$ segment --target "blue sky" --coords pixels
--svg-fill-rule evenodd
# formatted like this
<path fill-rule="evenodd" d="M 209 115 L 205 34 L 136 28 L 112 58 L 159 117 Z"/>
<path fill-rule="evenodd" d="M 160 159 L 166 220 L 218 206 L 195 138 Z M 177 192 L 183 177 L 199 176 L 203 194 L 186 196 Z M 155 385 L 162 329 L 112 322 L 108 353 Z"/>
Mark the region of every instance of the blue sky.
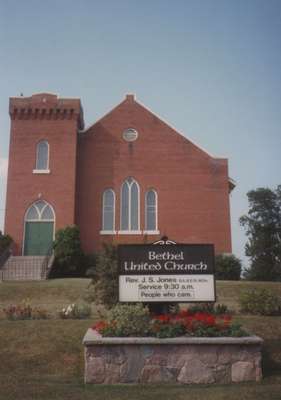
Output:
<path fill-rule="evenodd" d="M 229 158 L 230 176 L 237 181 L 237 187 L 231 196 L 233 252 L 243 259 L 245 239 L 244 231 L 239 227 L 238 218 L 248 210 L 246 191 L 263 186 L 276 187 L 281 181 L 281 1 L 269 0 L 200 0 L 144 0 L 92 1 L 88 0 L 26 1 L 0 0 L 0 47 L 1 51 L 0 80 L 0 230 L 3 225 L 5 201 L 5 179 L 8 154 L 9 130 L 8 97 L 23 94 L 27 96 L 37 92 L 52 92 L 64 97 L 80 97 L 84 108 L 86 125 L 92 123 L 122 100 L 126 93 L 134 92 L 139 100 L 213 155 Z"/>

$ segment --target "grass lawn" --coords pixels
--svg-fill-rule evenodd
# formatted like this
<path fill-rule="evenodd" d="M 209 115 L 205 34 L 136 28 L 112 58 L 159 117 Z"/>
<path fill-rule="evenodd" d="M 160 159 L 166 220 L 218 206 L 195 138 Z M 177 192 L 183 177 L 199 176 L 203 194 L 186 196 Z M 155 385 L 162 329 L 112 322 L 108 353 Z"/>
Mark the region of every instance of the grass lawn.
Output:
<path fill-rule="evenodd" d="M 25 300 L 30 300 L 33 305 L 42 307 L 47 309 L 50 313 L 54 314 L 64 306 L 74 302 L 82 298 L 85 293 L 87 293 L 87 289 L 90 283 L 91 279 L 77 279 L 57 279 L 34 282 L 30 281 L 22 282 L 18 282 L 6 281 L 2 283 L 0 281 L 0 308 L 8 306 L 10 304 L 19 304 Z"/>
<path fill-rule="evenodd" d="M 193 400 L 197 399 L 212 400 L 227 400 L 281 399 L 281 317 L 237 316 L 236 317 L 247 328 L 265 339 L 264 371 L 265 377 L 261 383 L 249 383 L 226 385 L 192 385 L 188 386 L 166 385 L 91 385 L 83 386 L 83 347 L 81 342 L 87 328 L 92 325 L 95 318 L 91 320 L 62 320 L 54 318 L 48 320 L 28 321 L 9 321 L 0 318 L 0 399 L 11 400 L 21 399 L 26 400 L 57 400 L 99 399 L 121 400 L 162 399 Z M 0 307 L 13 303 L 19 303 L 24 299 L 29 298 L 32 304 L 44 307 L 54 316 L 61 307 L 86 296 L 89 280 L 83 279 L 62 279 L 44 282 L 8 283 L 0 283 Z M 232 304 L 233 310 L 238 308 L 238 294 L 243 288 L 256 284 L 245 282 L 218 282 L 218 295 L 220 303 Z M 264 283 L 265 286 L 272 285 L 277 292 L 281 292 L 281 284 L 272 284 Z"/>

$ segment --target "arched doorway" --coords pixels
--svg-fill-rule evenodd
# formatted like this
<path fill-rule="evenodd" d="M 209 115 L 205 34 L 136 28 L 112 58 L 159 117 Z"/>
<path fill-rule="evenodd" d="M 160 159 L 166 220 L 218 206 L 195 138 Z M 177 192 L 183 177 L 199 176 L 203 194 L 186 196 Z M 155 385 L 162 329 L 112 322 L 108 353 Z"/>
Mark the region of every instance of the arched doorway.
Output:
<path fill-rule="evenodd" d="M 41 199 L 30 206 L 26 213 L 25 217 L 24 238 L 24 249 L 23 254 L 27 256 L 28 255 L 47 255 L 51 248 L 54 237 L 54 225 L 55 215 L 52 207 L 46 202 Z"/>

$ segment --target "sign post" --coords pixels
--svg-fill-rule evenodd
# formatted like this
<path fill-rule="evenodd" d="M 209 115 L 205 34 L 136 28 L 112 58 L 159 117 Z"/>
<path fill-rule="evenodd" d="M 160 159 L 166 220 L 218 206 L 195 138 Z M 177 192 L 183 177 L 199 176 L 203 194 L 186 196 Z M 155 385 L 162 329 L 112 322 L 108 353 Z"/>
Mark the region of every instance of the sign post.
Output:
<path fill-rule="evenodd" d="M 153 245 L 118 245 L 118 251 L 119 273 L 119 302 L 143 302 L 147 303 L 154 302 L 181 302 L 212 302 L 216 301 L 215 294 L 214 265 L 214 246 L 210 244 L 157 244 Z"/>

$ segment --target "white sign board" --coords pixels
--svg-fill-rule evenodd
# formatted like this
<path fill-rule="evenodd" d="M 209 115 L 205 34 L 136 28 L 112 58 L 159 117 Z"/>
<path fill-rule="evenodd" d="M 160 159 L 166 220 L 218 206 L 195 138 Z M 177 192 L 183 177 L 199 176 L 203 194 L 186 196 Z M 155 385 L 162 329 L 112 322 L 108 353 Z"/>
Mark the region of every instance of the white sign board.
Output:
<path fill-rule="evenodd" d="M 122 302 L 127 302 L 131 301 L 136 302 L 187 302 L 198 301 L 202 302 L 211 301 L 215 301 L 214 290 L 214 279 L 213 275 L 194 275 L 190 276 L 182 275 L 155 275 L 151 276 L 143 275 L 121 275 L 119 278 L 119 300 Z"/>
<path fill-rule="evenodd" d="M 118 247 L 119 259 L 119 301 L 124 302 L 211 302 L 215 301 L 214 260 L 213 245 L 121 245 Z"/>

